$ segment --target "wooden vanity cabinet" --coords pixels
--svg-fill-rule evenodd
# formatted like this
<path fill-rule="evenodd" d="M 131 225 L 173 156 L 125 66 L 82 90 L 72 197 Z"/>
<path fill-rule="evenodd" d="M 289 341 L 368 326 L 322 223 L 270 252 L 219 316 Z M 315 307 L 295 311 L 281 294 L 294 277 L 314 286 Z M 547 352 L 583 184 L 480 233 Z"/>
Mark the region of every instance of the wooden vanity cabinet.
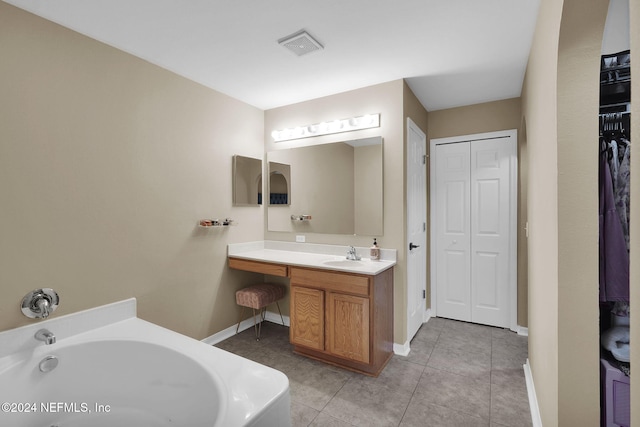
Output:
<path fill-rule="evenodd" d="M 286 265 L 267 262 L 261 262 L 252 260 L 248 260 L 229 257 L 228 262 L 230 268 L 275 276 L 282 277 L 287 277 L 288 275 L 289 267 Z"/>
<path fill-rule="evenodd" d="M 292 284 L 290 298 L 290 340 L 292 344 L 303 346 L 321 351 L 324 351 L 325 319 L 324 291 L 295 285 Z"/>
<path fill-rule="evenodd" d="M 386 270 L 377 275 L 372 276 L 307 268 L 291 267 L 290 340 L 294 347 L 294 352 L 370 375 L 377 376 L 393 354 L 393 268 Z"/>

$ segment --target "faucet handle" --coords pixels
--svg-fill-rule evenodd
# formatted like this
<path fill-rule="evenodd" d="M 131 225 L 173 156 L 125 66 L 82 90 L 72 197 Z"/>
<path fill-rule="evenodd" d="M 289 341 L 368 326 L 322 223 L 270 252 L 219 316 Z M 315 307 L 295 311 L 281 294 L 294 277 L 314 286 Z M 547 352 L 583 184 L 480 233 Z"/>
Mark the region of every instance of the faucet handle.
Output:
<path fill-rule="evenodd" d="M 35 303 L 41 314 L 42 318 L 46 318 L 49 316 L 50 312 L 50 304 L 48 299 L 44 296 L 41 297 L 35 301 Z"/>
<path fill-rule="evenodd" d="M 41 288 L 30 292 L 22 299 L 21 309 L 24 315 L 30 318 L 47 318 L 57 307 L 59 303 L 59 296 L 52 288 Z"/>

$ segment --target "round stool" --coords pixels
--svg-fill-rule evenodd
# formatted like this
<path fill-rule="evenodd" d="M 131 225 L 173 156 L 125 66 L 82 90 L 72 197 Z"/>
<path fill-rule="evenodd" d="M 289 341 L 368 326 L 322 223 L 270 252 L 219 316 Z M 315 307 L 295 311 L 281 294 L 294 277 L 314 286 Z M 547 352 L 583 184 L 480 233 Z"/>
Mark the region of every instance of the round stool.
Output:
<path fill-rule="evenodd" d="M 267 306 L 275 302 L 277 306 L 284 327 L 284 320 L 279 306 L 278 301 L 283 298 L 285 294 L 285 290 L 284 286 L 274 284 L 264 283 L 244 288 L 236 292 L 236 303 L 242 307 L 239 318 L 238 324 L 236 330 L 236 334 L 238 332 L 245 306 L 246 307 L 252 308 L 253 314 L 254 327 L 256 335 L 256 340 L 260 340 L 261 324 L 265 319 L 266 311 Z M 257 314 L 261 316 L 261 320 L 258 325 L 256 322 L 256 310 L 258 310 Z"/>

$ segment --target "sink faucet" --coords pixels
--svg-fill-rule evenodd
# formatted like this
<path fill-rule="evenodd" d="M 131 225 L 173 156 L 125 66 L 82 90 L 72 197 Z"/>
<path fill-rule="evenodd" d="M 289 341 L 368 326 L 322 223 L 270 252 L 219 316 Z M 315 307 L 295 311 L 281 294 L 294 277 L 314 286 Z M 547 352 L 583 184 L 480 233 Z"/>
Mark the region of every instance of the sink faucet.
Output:
<path fill-rule="evenodd" d="M 356 250 L 354 246 L 350 246 L 347 253 L 346 259 L 349 260 L 360 260 L 361 258 L 361 257 L 357 255 Z"/>
<path fill-rule="evenodd" d="M 46 329 L 41 329 L 37 331 L 35 335 L 35 339 L 45 342 L 46 345 L 50 345 L 55 343 L 56 342 L 56 338 L 54 334 L 48 330 Z"/>

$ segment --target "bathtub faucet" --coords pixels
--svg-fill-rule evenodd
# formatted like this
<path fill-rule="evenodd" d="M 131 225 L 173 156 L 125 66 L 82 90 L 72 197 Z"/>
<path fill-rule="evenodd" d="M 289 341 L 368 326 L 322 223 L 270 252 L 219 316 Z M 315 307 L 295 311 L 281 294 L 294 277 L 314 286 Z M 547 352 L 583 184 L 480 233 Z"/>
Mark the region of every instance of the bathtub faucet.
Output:
<path fill-rule="evenodd" d="M 56 338 L 54 334 L 48 330 L 46 329 L 41 329 L 37 331 L 35 335 L 35 339 L 45 342 L 46 345 L 50 345 L 55 343 L 56 342 Z"/>
<path fill-rule="evenodd" d="M 47 319 L 58 306 L 60 300 L 56 291 L 50 288 L 42 288 L 40 289 L 36 289 L 30 292 L 26 295 L 24 297 L 21 304 L 21 309 L 24 315 L 30 318 Z"/>

